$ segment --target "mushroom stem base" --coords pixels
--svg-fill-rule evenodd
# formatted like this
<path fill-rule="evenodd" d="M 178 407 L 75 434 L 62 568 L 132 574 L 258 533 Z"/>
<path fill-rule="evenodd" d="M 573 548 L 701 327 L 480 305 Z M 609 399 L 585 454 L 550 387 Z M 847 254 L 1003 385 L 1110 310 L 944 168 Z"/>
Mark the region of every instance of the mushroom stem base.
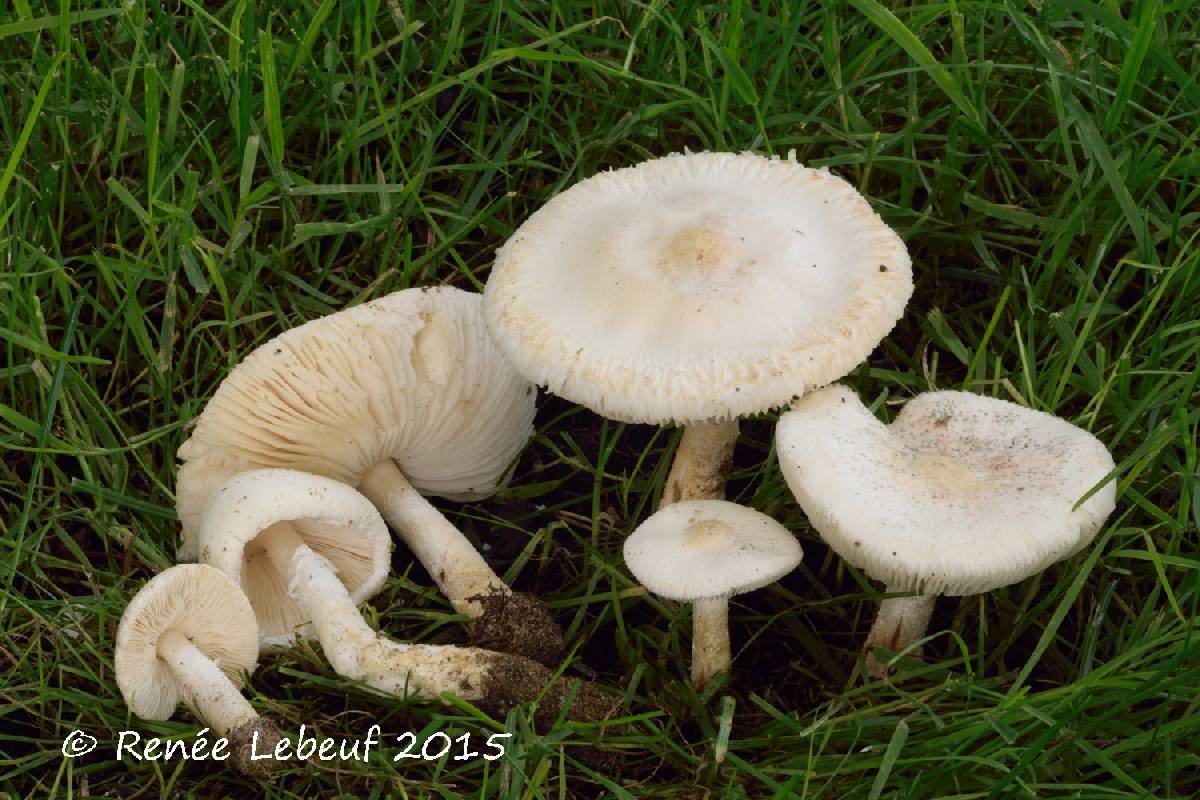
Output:
<path fill-rule="evenodd" d="M 476 643 L 529 657 L 549 666 L 560 664 L 565 649 L 562 634 L 545 603 L 535 598 L 515 594 L 495 573 L 467 538 L 413 487 L 394 463 L 388 460 L 373 467 L 364 474 L 358 488 L 380 511 L 382 515 L 430 574 L 457 612 L 474 620 L 472 633 Z"/>
<path fill-rule="evenodd" d="M 738 423 L 735 419 L 725 422 L 705 422 L 686 425 L 659 503 L 659 509 L 682 500 L 709 499 L 723 499 L 725 479 L 732 461 L 733 451 L 738 435 Z"/>
<path fill-rule="evenodd" d="M 864 646 L 868 674 L 879 679 L 891 673 L 891 666 L 875 657 L 875 648 L 880 647 L 897 653 L 925 635 L 934 606 L 936 595 L 916 595 L 909 597 L 888 598 L 882 601 L 879 612 Z M 921 648 L 917 647 L 909 651 L 908 655 L 917 656 L 921 655 Z M 904 590 L 888 586 L 887 593 L 898 593 Z"/>
<path fill-rule="evenodd" d="M 447 691 L 490 710 L 505 712 L 518 703 L 540 698 L 537 720 L 554 720 L 571 697 L 572 703 L 568 718 L 580 721 L 601 720 L 613 704 L 606 695 L 590 684 L 583 684 L 572 694 L 569 681 L 557 677 L 543 665 L 521 656 L 466 647 L 410 644 L 389 639 L 368 627 L 329 561 L 310 549 L 291 525 L 277 524 L 260 540 L 276 568 L 288 578 L 289 592 L 312 621 L 324 653 L 337 673 L 399 697 L 418 696 L 436 698 Z"/>
<path fill-rule="evenodd" d="M 257 718 L 258 714 L 240 692 L 233 680 L 202 652 L 184 635 L 175 630 L 168 630 L 160 636 L 157 646 L 158 656 L 168 664 L 183 688 L 184 699 L 197 715 L 217 733 L 223 735 L 232 729 Z"/>
<path fill-rule="evenodd" d="M 474 618 L 483 614 L 483 606 L 472 598 L 499 590 L 506 593 L 511 591 L 490 567 L 466 537 L 414 488 L 393 461 L 387 460 L 369 469 L 362 477 L 358 488 L 379 510 L 383 517 L 426 569 L 458 613 Z"/>
<path fill-rule="evenodd" d="M 693 603 L 693 634 L 691 674 L 693 685 L 698 689 L 704 689 L 717 674 L 728 670 L 731 660 L 728 618 L 728 599 L 724 597 L 699 599 Z"/>

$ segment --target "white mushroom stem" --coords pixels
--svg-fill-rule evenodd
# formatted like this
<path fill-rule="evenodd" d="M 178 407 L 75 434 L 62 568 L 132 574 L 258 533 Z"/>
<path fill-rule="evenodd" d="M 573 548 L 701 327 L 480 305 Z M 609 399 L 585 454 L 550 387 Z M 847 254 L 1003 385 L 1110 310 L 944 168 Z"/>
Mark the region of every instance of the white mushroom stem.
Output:
<path fill-rule="evenodd" d="M 728 597 L 722 596 L 697 600 L 693 602 L 693 633 L 691 674 L 693 685 L 698 689 L 703 689 L 718 674 L 729 669 L 731 658 L 728 615 Z"/>
<path fill-rule="evenodd" d="M 494 572 L 467 538 L 412 486 L 394 462 L 387 460 L 369 469 L 362 477 L 358 488 L 376 507 L 430 574 L 457 612 L 473 618 L 479 617 L 484 611 L 482 604 L 469 598 L 496 592 L 511 593 L 510 589 Z"/>
<path fill-rule="evenodd" d="M 679 445 L 659 505 L 659 509 L 681 500 L 724 499 L 724 486 L 738 434 L 738 421 L 734 419 L 726 422 L 705 422 L 686 425 Z"/>
<path fill-rule="evenodd" d="M 218 734 L 222 735 L 258 717 L 257 713 L 230 678 L 183 634 L 175 630 L 168 630 L 159 637 L 157 645 L 157 656 L 167 663 L 182 686 L 185 700 L 197 715 Z"/>
<path fill-rule="evenodd" d="M 445 692 L 452 692 L 467 700 L 481 700 L 490 653 L 474 648 L 406 644 L 381 636 L 367 625 L 331 563 L 306 545 L 290 523 L 277 523 L 258 537 L 273 565 L 287 580 L 290 594 L 311 619 L 326 656 L 338 674 L 365 683 L 383 691 L 403 696 L 415 694 L 434 698 Z"/>
<path fill-rule="evenodd" d="M 934 606 L 936 595 L 919 594 L 915 596 L 887 598 L 882 601 L 878 614 L 864 646 L 868 674 L 875 678 L 885 677 L 890 671 L 890 667 L 876 658 L 875 648 L 880 647 L 893 652 L 900 652 L 925 634 Z M 889 586 L 887 590 L 888 594 L 901 592 L 905 590 Z M 920 655 L 920 647 L 908 652 L 915 656 Z"/>

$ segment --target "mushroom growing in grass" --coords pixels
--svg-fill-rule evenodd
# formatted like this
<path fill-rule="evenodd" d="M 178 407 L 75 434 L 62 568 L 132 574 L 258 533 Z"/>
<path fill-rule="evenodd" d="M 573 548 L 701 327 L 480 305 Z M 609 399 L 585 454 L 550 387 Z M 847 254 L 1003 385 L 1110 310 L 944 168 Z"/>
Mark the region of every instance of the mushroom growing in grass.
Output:
<path fill-rule="evenodd" d="M 356 606 L 381 589 L 387 574 L 391 544 L 385 523 L 369 500 L 344 483 L 294 470 L 269 469 L 244 472 L 212 491 L 196 532 L 201 559 L 240 584 L 258 617 L 262 644 L 276 648 L 293 640 L 296 635 L 318 639 L 329 662 L 339 674 L 400 697 L 414 695 L 435 698 L 449 692 L 491 711 L 506 712 L 512 705 L 539 698 L 539 720 L 556 720 L 570 693 L 569 683 L 530 658 L 476 648 L 402 643 L 380 635 L 365 623 Z M 614 705 L 604 693 L 590 684 L 580 685 L 569 712 L 570 718 L 585 721 L 600 720 Z"/>
<path fill-rule="evenodd" d="M 251 753 L 271 752 L 281 736 L 275 723 L 260 716 L 240 692 L 242 674 L 254 671 L 259 651 L 256 621 L 249 602 L 237 585 L 214 567 L 189 563 L 168 568 L 147 582 L 128 604 L 117 629 L 114 660 L 116 682 L 129 708 L 138 717 L 151 720 L 169 719 L 182 699 L 215 734 L 228 738 L 228 753 L 237 769 L 250 774 L 261 774 L 272 761 L 251 761 Z"/>
<path fill-rule="evenodd" d="M 629 536 L 624 545 L 624 559 L 632 574 L 650 591 L 665 598 L 693 604 L 692 682 L 702 690 L 717 674 L 728 670 L 731 660 L 728 615 L 730 597 L 764 587 L 793 570 L 801 562 L 802 550 L 795 537 L 775 520 L 755 510 L 722 500 L 695 500 L 677 502 L 652 514 Z"/>
<path fill-rule="evenodd" d="M 406 290 L 299 326 L 256 348 L 222 383 L 198 419 L 191 437 L 179 449 L 177 506 L 184 531 L 178 558 L 194 561 L 200 512 L 214 487 L 237 473 L 260 468 L 289 468 L 322 475 L 358 488 L 370 498 L 459 612 L 471 618 L 474 639 L 554 665 L 562 658 L 562 636 L 543 602 L 511 592 L 465 536 L 424 498 L 423 493 L 458 499 L 484 498 L 499 489 L 533 429 L 534 388 L 506 363 L 487 337 L 480 312 L 481 296 L 450 288 Z"/>
<path fill-rule="evenodd" d="M 776 434 L 778 456 L 785 479 L 815 529 L 837 554 L 885 585 L 889 594 L 912 592 L 913 596 L 884 599 L 866 644 L 868 673 L 881 678 L 889 669 L 875 657 L 874 647 L 902 651 L 924 636 L 936 596 L 984 593 L 1028 578 L 1089 545 L 1115 506 L 1115 482 L 1097 487 L 1115 467 L 1110 453 L 1095 436 L 1057 417 L 1002 400 L 958 391 L 929 392 L 911 398 L 889 426 L 878 421 L 849 388 L 837 384 L 806 396 L 781 417 Z"/>
<path fill-rule="evenodd" d="M 807 168 L 789 158 L 708 152 L 667 156 L 591 177 L 557 195 L 525 221 L 499 251 L 485 290 L 484 312 L 488 329 L 501 351 L 526 377 L 557 394 L 611 418 L 628 422 L 685 425 L 661 502 L 721 497 L 738 430 L 737 418 L 786 404 L 795 397 L 844 375 L 864 360 L 900 317 L 913 288 L 910 259 L 903 243 L 850 184 L 826 171 Z"/>

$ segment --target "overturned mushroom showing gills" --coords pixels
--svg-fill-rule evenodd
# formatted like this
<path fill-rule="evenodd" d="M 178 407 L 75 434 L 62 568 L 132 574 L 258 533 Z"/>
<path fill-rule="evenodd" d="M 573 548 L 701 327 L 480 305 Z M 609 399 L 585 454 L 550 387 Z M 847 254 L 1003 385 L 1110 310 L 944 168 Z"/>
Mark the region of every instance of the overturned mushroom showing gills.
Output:
<path fill-rule="evenodd" d="M 903 650 L 924 636 L 936 596 L 982 593 L 1020 581 L 1081 550 L 1091 542 L 1115 506 L 1115 482 L 1107 482 L 1080 504 L 1080 500 L 1109 474 L 1115 465 L 1105 446 L 1091 434 L 1059 418 L 1006 401 L 958 391 L 930 392 L 911 399 L 889 426 L 878 421 L 849 388 L 837 384 L 804 397 L 781 417 L 776 434 L 777 452 L 786 481 L 816 530 L 840 556 L 886 585 L 888 593 L 916 593 L 909 597 L 885 598 L 866 645 L 867 667 L 872 676 L 883 677 L 889 669 L 875 657 L 874 647 Z"/>
<path fill-rule="evenodd" d="M 569 695 L 569 682 L 555 679 L 549 669 L 525 657 L 475 648 L 402 643 L 383 637 L 366 624 L 356 606 L 378 591 L 386 579 L 391 543 L 383 520 L 369 500 L 342 482 L 292 470 L 270 469 L 241 473 L 214 490 L 201 517 L 197 537 L 202 559 L 240 584 L 258 616 L 263 645 L 283 647 L 297 635 L 318 639 L 329 662 L 339 674 L 401 697 L 412 695 L 436 698 L 447 691 L 492 710 L 505 711 L 514 704 L 546 696 L 539 702 L 539 719 L 556 719 Z M 593 685 L 580 685 L 569 718 L 592 722 L 603 717 L 613 703 Z"/>
<path fill-rule="evenodd" d="M 773 519 L 750 508 L 719 500 L 678 501 L 652 515 L 625 540 L 624 558 L 631 572 L 650 592 L 668 599 L 693 603 L 692 683 L 698 688 L 704 688 L 714 676 L 729 669 L 731 658 L 728 619 L 729 598 L 766 586 L 793 570 L 800 562 L 803 551 L 794 536 Z"/>
<path fill-rule="evenodd" d="M 236 584 L 215 568 L 192 564 L 173 566 L 151 579 L 128 604 L 117 630 L 114 662 L 116 682 L 130 710 L 141 719 L 160 720 L 170 719 L 181 699 L 219 736 L 229 738 L 229 753 L 236 768 L 251 775 L 264 772 L 273 760 L 251 760 L 251 752 L 270 753 L 281 736 L 275 723 L 260 716 L 240 692 L 242 673 L 254 672 L 259 651 L 256 621 L 249 602 Z"/>
<path fill-rule="evenodd" d="M 240 472 L 262 468 L 293 468 L 341 481 L 364 492 L 421 562 L 458 612 L 472 618 L 475 639 L 555 665 L 562 655 L 561 634 L 544 604 L 531 597 L 513 594 L 461 532 L 424 498 L 424 493 L 462 500 L 483 498 L 497 491 L 532 431 L 535 389 L 506 363 L 487 337 L 480 313 L 481 296 L 450 288 L 406 290 L 299 326 L 256 348 L 221 384 L 199 418 L 191 437 L 179 450 L 177 505 L 183 529 L 179 559 L 197 559 L 195 532 L 204 503 L 217 485 Z M 495 630 L 514 632 L 509 638 L 496 637 Z"/>
<path fill-rule="evenodd" d="M 910 259 L 903 243 L 850 184 L 824 170 L 807 169 L 794 160 L 728 153 L 697 153 L 664 157 L 591 177 L 559 194 L 534 213 L 499 250 L 485 290 L 484 312 L 489 330 L 501 351 L 528 379 L 610 418 L 631 422 L 686 426 L 661 502 L 721 497 L 737 433 L 737 417 L 766 411 L 846 374 L 864 360 L 900 317 L 913 288 Z"/>

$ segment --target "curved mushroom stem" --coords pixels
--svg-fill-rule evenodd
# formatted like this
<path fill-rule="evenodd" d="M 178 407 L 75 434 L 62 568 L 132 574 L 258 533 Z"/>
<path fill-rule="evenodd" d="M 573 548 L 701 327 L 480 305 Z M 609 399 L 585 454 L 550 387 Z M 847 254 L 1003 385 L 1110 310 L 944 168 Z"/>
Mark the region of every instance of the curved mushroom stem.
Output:
<path fill-rule="evenodd" d="M 290 593 L 311 620 L 327 658 L 338 673 L 400 697 L 415 695 L 435 698 L 448 691 L 490 710 L 504 712 L 519 703 L 540 698 L 537 719 L 545 724 L 555 719 L 570 696 L 568 681 L 556 679 L 549 669 L 523 656 L 448 645 L 417 645 L 394 641 L 375 632 L 367 625 L 329 561 L 308 548 L 291 524 L 276 524 L 258 538 L 276 569 L 287 578 Z M 580 685 L 567 716 L 579 721 L 595 721 L 605 717 L 613 703 L 593 685 Z"/>
<path fill-rule="evenodd" d="M 925 634 L 934 606 L 936 595 L 919 594 L 914 596 L 887 598 L 882 601 L 878 614 L 864 646 L 868 674 L 877 678 L 885 677 L 891 672 L 891 668 L 875 656 L 875 647 L 881 647 L 894 652 L 902 650 Z M 904 590 L 889 586 L 886 590 L 889 594 L 903 592 Z M 909 653 L 915 656 L 920 656 L 920 648 L 916 648 Z"/>
<path fill-rule="evenodd" d="M 467 538 L 414 488 L 394 462 L 386 460 L 366 471 L 357 487 L 376 507 L 429 573 L 457 612 L 474 619 L 473 632 L 478 643 L 526 656 L 547 665 L 556 665 L 561 661 L 564 650 L 562 634 L 545 604 L 528 596 L 515 594 L 495 573 Z"/>
<path fill-rule="evenodd" d="M 182 686 L 185 700 L 197 716 L 221 736 L 228 735 L 230 750 L 235 766 L 242 772 L 254 775 L 265 774 L 276 762 L 270 759 L 252 760 L 253 753 L 264 755 L 272 752 L 281 737 L 278 727 L 271 720 L 260 717 L 229 677 L 207 656 L 192 644 L 186 636 L 174 630 L 168 630 L 160 636 L 157 646 L 158 656 L 169 665 Z"/>
<path fill-rule="evenodd" d="M 703 689 L 718 674 L 729 669 L 731 658 L 728 618 L 728 597 L 721 596 L 693 601 L 693 634 L 691 674 L 693 685 L 698 689 Z"/>
<path fill-rule="evenodd" d="M 686 425 L 659 503 L 659 509 L 680 500 L 724 498 L 724 484 L 732 459 L 733 451 L 738 435 L 738 421 L 734 419 L 726 422 L 705 422 Z"/>

